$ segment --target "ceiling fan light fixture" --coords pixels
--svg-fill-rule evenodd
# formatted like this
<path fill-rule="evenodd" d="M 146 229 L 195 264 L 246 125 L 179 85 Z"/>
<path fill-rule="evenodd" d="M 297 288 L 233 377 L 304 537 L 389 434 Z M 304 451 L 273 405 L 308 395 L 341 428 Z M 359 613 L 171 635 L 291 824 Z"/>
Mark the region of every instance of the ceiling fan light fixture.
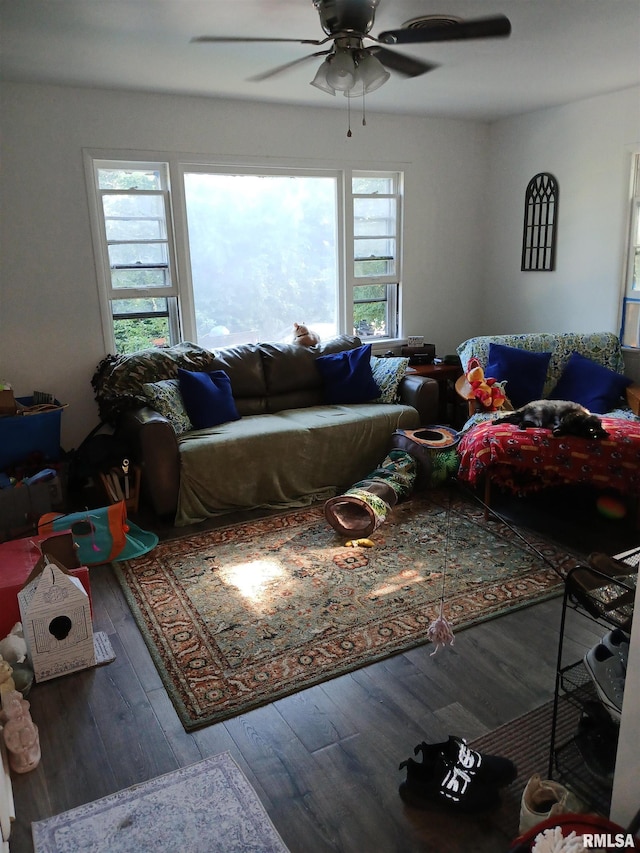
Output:
<path fill-rule="evenodd" d="M 328 62 L 326 58 L 319 67 L 314 78 L 309 84 L 335 97 L 336 91 L 327 81 Z"/>
<path fill-rule="evenodd" d="M 345 92 L 345 96 L 350 97 L 360 96 L 374 91 L 381 87 L 391 77 L 390 73 L 378 59 L 367 51 L 359 51 L 356 57 L 356 83 L 350 90 Z"/>
<path fill-rule="evenodd" d="M 353 51 L 336 46 L 334 54 L 328 56 L 325 62 L 328 65 L 326 77 L 327 83 L 336 91 L 347 93 L 356 85 L 357 74 Z"/>

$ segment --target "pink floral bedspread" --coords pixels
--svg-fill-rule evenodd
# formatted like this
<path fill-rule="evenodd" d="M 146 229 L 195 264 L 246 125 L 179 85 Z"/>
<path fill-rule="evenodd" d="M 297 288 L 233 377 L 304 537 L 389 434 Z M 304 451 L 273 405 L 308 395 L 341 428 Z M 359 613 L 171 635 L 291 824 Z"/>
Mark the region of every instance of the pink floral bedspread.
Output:
<path fill-rule="evenodd" d="M 522 494 L 550 486 L 573 484 L 586 484 L 605 489 L 614 489 L 623 494 L 640 496 L 640 421 L 604 417 L 601 421 L 610 438 L 603 440 L 593 440 L 575 437 L 554 437 L 548 429 L 529 428 L 524 431 L 511 424 L 499 425 L 489 420 L 472 426 L 457 445 L 461 460 L 458 477 L 473 486 L 489 475 L 491 482 L 517 493 Z"/>

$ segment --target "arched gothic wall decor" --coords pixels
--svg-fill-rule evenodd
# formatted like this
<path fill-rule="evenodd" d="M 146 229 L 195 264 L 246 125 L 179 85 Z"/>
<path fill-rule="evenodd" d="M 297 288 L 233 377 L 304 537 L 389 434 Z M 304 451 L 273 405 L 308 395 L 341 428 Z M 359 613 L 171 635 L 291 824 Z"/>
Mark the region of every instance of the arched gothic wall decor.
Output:
<path fill-rule="evenodd" d="M 555 258 L 558 206 L 558 183 L 550 173 L 539 173 L 532 178 L 526 188 L 521 271 L 551 271 L 555 269 Z"/>

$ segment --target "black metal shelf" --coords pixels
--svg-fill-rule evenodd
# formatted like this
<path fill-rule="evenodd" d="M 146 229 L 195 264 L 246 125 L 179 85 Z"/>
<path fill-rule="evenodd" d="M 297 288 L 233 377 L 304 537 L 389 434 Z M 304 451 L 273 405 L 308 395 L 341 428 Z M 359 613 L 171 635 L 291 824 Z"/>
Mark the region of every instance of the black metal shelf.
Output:
<path fill-rule="evenodd" d="M 565 580 L 557 663 L 549 763 L 549 778 L 555 778 L 571 790 L 591 809 L 605 816 L 609 814 L 613 780 L 589 764 L 580 748 L 581 743 L 578 727 L 582 713 L 590 704 L 599 702 L 595 686 L 581 659 L 565 664 L 563 657 L 564 636 L 567 610 L 571 609 L 607 629 L 622 627 L 629 630 L 633 612 L 633 598 L 635 594 L 634 567 L 631 563 L 628 576 L 612 577 L 589 567 L 578 566 L 570 571 Z M 592 590 L 584 589 L 592 584 Z"/>

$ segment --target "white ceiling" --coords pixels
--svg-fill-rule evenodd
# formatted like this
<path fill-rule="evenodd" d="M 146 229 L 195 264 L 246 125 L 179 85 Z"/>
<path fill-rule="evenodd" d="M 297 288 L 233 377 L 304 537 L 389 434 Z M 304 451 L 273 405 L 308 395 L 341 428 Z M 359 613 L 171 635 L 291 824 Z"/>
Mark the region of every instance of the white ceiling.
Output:
<path fill-rule="evenodd" d="M 250 82 L 246 78 L 323 48 L 292 43 L 268 44 L 192 44 L 190 38 L 197 35 L 233 35 L 319 39 L 324 37 L 312 0 L 0 0 L 2 75 L 4 80 L 177 93 L 346 109 L 346 98 L 330 96 L 309 85 L 321 60 L 316 59 L 263 82 Z M 490 120 L 560 104 L 640 84 L 640 0 L 381 0 L 372 34 L 400 27 L 405 21 L 426 14 L 446 14 L 471 18 L 503 13 L 512 21 L 510 38 L 415 45 L 393 49 L 439 64 L 438 68 L 416 79 L 395 76 L 367 99 L 367 111 L 433 115 Z"/>

